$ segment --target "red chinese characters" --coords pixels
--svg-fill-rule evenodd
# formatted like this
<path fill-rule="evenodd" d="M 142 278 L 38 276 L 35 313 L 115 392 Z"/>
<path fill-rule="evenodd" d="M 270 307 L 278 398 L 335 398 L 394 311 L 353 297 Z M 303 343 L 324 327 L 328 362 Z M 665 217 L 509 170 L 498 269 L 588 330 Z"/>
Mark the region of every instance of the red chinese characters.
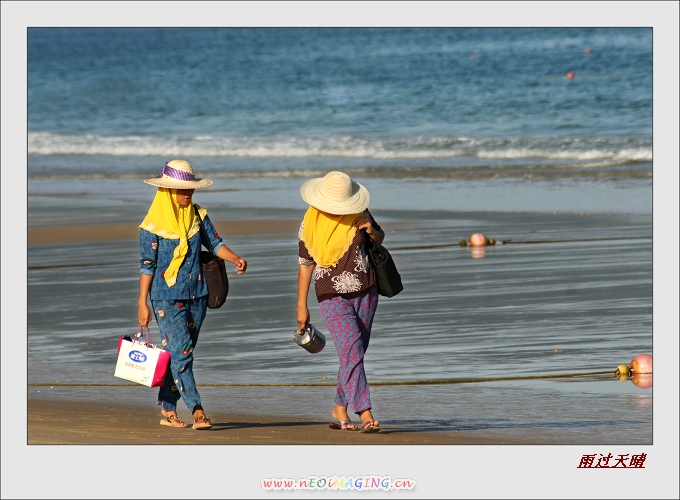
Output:
<path fill-rule="evenodd" d="M 616 458 L 610 453 L 606 454 L 589 454 L 583 455 L 577 468 L 615 468 L 619 469 L 626 468 L 645 468 L 644 463 L 647 457 L 647 454 L 643 453 L 635 455 L 625 454 L 619 454 Z"/>

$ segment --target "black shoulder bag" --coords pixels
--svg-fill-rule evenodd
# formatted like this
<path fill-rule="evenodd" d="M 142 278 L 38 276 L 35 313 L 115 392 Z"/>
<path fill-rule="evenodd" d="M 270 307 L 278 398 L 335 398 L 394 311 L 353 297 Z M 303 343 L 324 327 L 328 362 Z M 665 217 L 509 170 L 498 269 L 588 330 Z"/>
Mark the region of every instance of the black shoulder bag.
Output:
<path fill-rule="evenodd" d="M 198 210 L 195 209 L 199 220 L 201 241 L 204 246 L 210 251 L 200 251 L 200 258 L 203 271 L 203 276 L 208 287 L 209 294 L 208 296 L 207 307 L 213 309 L 220 308 L 224 303 L 227 297 L 229 289 L 229 284 L 227 276 L 225 261 L 213 254 L 214 248 L 209 238 Z"/>
<path fill-rule="evenodd" d="M 403 290 L 400 274 L 399 273 L 390 254 L 385 247 L 373 241 L 367 233 L 366 235 L 367 240 L 365 244 L 365 249 L 371 265 L 374 269 L 378 293 L 386 297 L 393 297 Z"/>

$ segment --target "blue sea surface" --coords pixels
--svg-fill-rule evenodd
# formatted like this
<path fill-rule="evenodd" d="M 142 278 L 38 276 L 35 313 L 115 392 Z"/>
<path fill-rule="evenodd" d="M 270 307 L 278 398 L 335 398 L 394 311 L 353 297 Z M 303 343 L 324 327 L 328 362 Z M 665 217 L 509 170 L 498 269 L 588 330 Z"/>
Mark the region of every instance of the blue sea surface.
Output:
<path fill-rule="evenodd" d="M 503 193 L 528 187 L 540 194 L 555 186 L 558 195 L 527 208 L 532 211 L 651 211 L 652 155 L 652 30 L 639 28 L 448 28 L 444 29 L 202 28 L 32 28 L 28 30 L 28 158 L 29 194 L 44 192 L 42 181 L 84 179 L 101 192 L 101 183 L 111 179 L 140 179 L 152 176 L 171 158 L 189 158 L 199 175 L 222 180 L 239 189 L 246 179 L 294 179 L 295 183 L 331 170 L 342 170 L 357 178 L 387 180 L 410 187 L 416 180 L 422 200 L 409 206 L 416 209 L 455 209 L 436 188 L 442 182 L 454 188 L 493 188 L 489 197 L 500 201 L 489 208 L 495 211 L 518 210 Z M 580 207 L 572 195 L 582 189 L 612 193 L 633 202 L 591 203 Z M 281 206 L 291 206 L 282 196 Z"/>

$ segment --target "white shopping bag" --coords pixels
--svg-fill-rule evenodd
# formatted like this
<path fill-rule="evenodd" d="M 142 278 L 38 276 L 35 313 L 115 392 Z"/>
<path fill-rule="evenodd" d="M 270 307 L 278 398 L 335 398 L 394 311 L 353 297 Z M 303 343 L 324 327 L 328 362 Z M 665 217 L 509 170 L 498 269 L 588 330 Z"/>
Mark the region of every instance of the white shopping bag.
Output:
<path fill-rule="evenodd" d="M 121 337 L 119 341 L 118 357 L 114 376 L 150 387 L 158 387 L 164 385 L 166 372 L 169 368 L 170 352 L 159 348 L 150 342 L 150 336 L 147 328 L 147 342 L 142 342 L 138 340 L 141 336 L 141 326 L 137 332 L 135 339 L 131 340 Z"/>

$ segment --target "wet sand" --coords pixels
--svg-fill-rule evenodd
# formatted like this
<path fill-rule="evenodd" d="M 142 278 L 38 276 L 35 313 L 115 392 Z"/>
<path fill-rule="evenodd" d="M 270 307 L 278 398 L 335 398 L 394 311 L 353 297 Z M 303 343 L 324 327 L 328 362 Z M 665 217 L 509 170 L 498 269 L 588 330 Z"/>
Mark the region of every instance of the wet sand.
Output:
<path fill-rule="evenodd" d="M 138 225 L 131 223 L 124 224 L 120 223 L 115 224 L 92 224 L 45 226 L 38 226 L 28 227 L 28 244 L 50 244 L 133 240 L 139 239 L 139 232 Z M 214 221 L 214 224 L 220 235 L 227 236 L 231 235 L 276 234 L 296 234 L 299 227 L 300 221 L 296 220 L 270 220 L 250 220 Z"/>
<path fill-rule="evenodd" d="M 350 444 L 581 444 L 627 440 L 642 444 L 651 444 L 651 416 L 646 405 L 636 405 L 635 418 L 626 418 L 624 411 L 609 414 L 603 410 L 604 400 L 582 395 L 601 393 L 614 404 L 635 397 L 635 387 L 621 393 L 621 387 L 610 384 L 593 389 L 590 385 L 560 384 L 542 387 L 539 392 L 559 403 L 547 411 L 541 407 L 544 400 L 536 391 L 538 384 L 527 383 L 522 386 L 475 384 L 462 388 L 428 386 L 424 389 L 375 387 L 377 418 L 385 424 L 379 436 L 329 430 L 326 418 L 335 389 L 272 388 L 215 390 L 201 389 L 209 414 L 215 423 L 215 430 L 199 433 L 190 429 L 168 429 L 159 425 L 160 413 L 155 405 L 155 390 L 106 389 L 101 391 L 61 387 L 53 391 L 31 387 L 28 393 L 28 444 L 154 444 L 163 443 L 186 444 Z M 137 239 L 137 223 L 119 223 L 110 224 L 32 225 L 28 228 L 29 245 L 56 245 L 50 251 L 61 248 L 81 265 L 89 265 L 70 244 L 133 241 Z M 243 219 L 234 220 L 214 220 L 220 235 L 247 238 L 263 235 L 259 240 L 295 239 L 300 220 L 288 218 Z M 68 373 L 69 364 L 50 359 L 49 350 L 39 357 L 32 356 L 30 376 L 32 382 L 64 381 L 70 376 L 70 382 L 94 382 L 110 380 L 110 374 L 84 372 Z M 458 241 L 418 236 L 418 230 L 440 235 L 437 223 L 421 219 L 416 213 L 405 213 L 381 223 L 389 231 L 397 228 L 402 240 L 396 247 Z M 234 371 L 212 370 L 200 361 L 195 369 L 199 383 L 224 382 L 214 378 L 220 374 L 259 382 L 265 372 L 260 365 L 251 363 Z M 332 375 L 336 361 L 333 356 L 313 359 L 300 356 L 297 360 L 304 373 Z M 99 355 L 108 333 L 99 333 L 97 338 L 67 340 L 60 346 Z M 51 301 L 46 287 L 35 291 L 31 298 L 49 309 Z M 79 305 L 69 303 L 67 288 L 61 286 L 66 296 L 59 301 L 61 311 L 79 310 Z M 71 266 L 44 257 L 36 261 L 42 268 Z M 277 402 L 296 402 L 296 407 L 277 412 Z M 401 373 L 385 371 L 398 379 L 409 376 L 413 363 Z M 31 325 L 39 331 L 50 327 L 33 318 Z M 210 349 L 211 337 L 208 330 L 200 348 Z M 306 364 L 326 359 L 329 367 L 316 367 Z M 385 302 L 381 318 L 387 316 L 393 303 Z M 92 294 L 103 285 L 97 283 L 85 286 Z M 92 322 L 92 313 L 83 313 L 83 323 Z M 289 355 L 287 341 L 285 346 L 276 359 Z M 256 295 L 262 292 L 242 290 L 241 295 Z M 296 374 L 294 384 L 310 376 Z M 256 343 L 241 349 L 245 352 L 258 348 Z M 126 281 L 119 285 L 124 289 L 135 287 Z M 270 382 L 290 382 L 286 375 L 279 375 L 283 379 Z M 191 417 L 180 409 L 180 417 L 186 420 Z M 281 336 L 269 334 L 267 343 Z M 239 329 L 230 317 L 230 329 Z M 268 271 L 269 280 L 277 277 L 273 271 Z M 376 336 L 376 349 L 384 349 Z M 221 334 L 212 334 L 212 342 L 217 341 Z M 514 408 L 511 416 L 506 415 L 506 408 Z M 612 372 L 618 364 L 617 360 L 611 364 Z M 55 279 L 59 279 L 60 269 L 56 269 Z M 210 319 L 219 324 L 218 315 Z M 283 299 L 277 298 L 272 307 Z M 633 438 L 624 437 L 628 431 Z"/>
<path fill-rule="evenodd" d="M 641 391 L 629 381 L 617 381 L 614 375 L 542 380 L 515 380 L 420 386 L 388 386 L 377 384 L 371 386 L 374 416 L 381 422 L 380 436 L 328 429 L 335 390 L 334 385 L 230 386 L 212 386 L 198 383 L 202 401 L 217 433 L 168 428 L 160 425 L 160 409 L 156 404 L 157 389 L 133 384 L 31 384 L 28 388 L 28 444 L 250 444 L 303 445 L 343 444 L 418 445 L 442 444 L 451 445 L 608 445 L 613 444 L 652 445 L 652 389 Z M 178 417 L 189 424 L 192 418 L 182 402 L 178 404 Z M 352 421 L 358 422 L 358 416 L 351 414 Z"/>
<path fill-rule="evenodd" d="M 278 416 L 247 415 L 222 412 L 208 412 L 214 428 L 200 431 L 189 428 L 171 428 L 160 425 L 161 415 L 159 409 L 152 406 L 142 407 L 127 405 L 108 405 L 96 402 L 28 400 L 28 444 L 123 445 L 195 445 L 202 444 L 225 445 L 342 445 L 347 444 L 370 445 L 502 444 L 499 440 L 440 432 L 402 432 L 398 426 L 383 426 L 379 433 L 362 433 L 358 431 L 341 431 L 330 429 L 327 421 L 311 420 Z M 179 415 L 186 423 L 191 424 L 189 413 L 180 409 Z M 529 444 L 520 440 L 512 444 Z"/>
<path fill-rule="evenodd" d="M 192 429 L 172 429 L 160 425 L 161 413 L 152 407 L 129 405 L 108 405 L 91 401 L 73 400 L 60 401 L 35 399 L 34 395 L 28 399 L 28 444 L 299 444 L 498 444 L 498 440 L 494 440 L 437 432 L 399 432 L 399 428 L 383 428 L 380 433 L 343 432 L 329 429 L 328 422 L 276 416 L 255 416 L 223 412 L 209 413 L 214 425 L 212 430 L 199 432 Z M 138 237 L 138 228 L 133 224 L 101 224 L 95 225 L 37 226 L 28 228 L 28 245 L 133 240 Z M 299 220 L 257 220 L 215 221 L 215 226 L 221 235 L 283 234 L 294 235 L 299 227 Z M 180 411 L 180 417 L 187 421 L 189 417 Z"/>

